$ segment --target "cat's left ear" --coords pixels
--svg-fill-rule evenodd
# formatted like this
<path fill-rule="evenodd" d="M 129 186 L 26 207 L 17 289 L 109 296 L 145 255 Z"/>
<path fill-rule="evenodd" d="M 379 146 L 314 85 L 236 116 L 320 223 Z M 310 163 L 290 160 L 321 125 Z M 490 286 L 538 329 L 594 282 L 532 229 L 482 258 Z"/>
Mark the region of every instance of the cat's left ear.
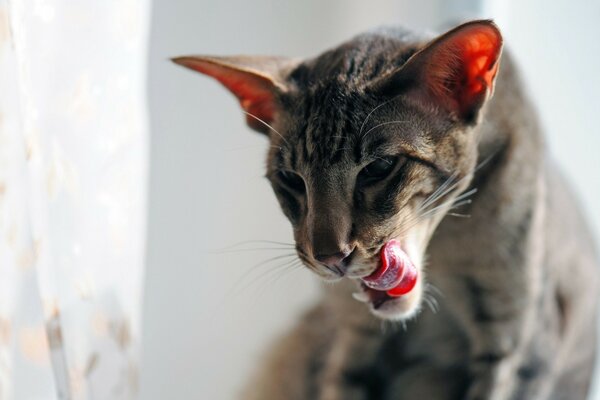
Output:
<path fill-rule="evenodd" d="M 487 99 L 492 95 L 499 64 L 503 41 L 500 31 L 491 20 L 478 20 L 463 24 L 436 38 L 415 54 L 397 71 L 375 83 L 376 90 L 391 95 L 403 93 L 428 106 L 443 110 L 467 124 L 476 123 L 481 108 Z"/>
<path fill-rule="evenodd" d="M 207 56 L 184 56 L 171 59 L 175 63 L 215 78 L 237 97 L 242 108 L 246 113 L 247 124 L 253 129 L 266 134 L 270 129 L 267 125 L 272 123 L 277 112 L 277 96 L 288 91 L 284 77 L 286 72 L 290 70 L 295 63 L 294 61 L 286 58 L 261 56 L 235 56 L 229 57 Z"/>

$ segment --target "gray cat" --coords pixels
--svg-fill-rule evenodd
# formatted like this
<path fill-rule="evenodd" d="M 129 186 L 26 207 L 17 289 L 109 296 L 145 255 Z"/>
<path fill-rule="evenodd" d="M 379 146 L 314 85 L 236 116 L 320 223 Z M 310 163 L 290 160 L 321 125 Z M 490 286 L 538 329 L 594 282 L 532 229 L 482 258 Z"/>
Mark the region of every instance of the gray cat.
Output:
<path fill-rule="evenodd" d="M 383 29 L 363 34 L 315 58 L 304 61 L 270 57 L 179 57 L 174 62 L 216 78 L 239 98 L 250 126 L 268 136 L 271 144 L 267 160 L 267 176 L 286 216 L 292 223 L 298 256 L 311 271 L 338 285 L 328 286 L 319 305 L 305 315 L 299 325 L 278 343 L 241 398 L 258 400 L 333 399 L 585 399 L 589 387 L 595 358 L 598 259 L 584 220 L 569 190 L 547 154 L 534 112 L 526 97 L 510 59 L 505 53 L 500 64 L 503 37 L 492 21 L 471 21 L 433 39 L 398 29 Z M 382 329 L 380 319 L 392 321 L 390 329 Z"/>

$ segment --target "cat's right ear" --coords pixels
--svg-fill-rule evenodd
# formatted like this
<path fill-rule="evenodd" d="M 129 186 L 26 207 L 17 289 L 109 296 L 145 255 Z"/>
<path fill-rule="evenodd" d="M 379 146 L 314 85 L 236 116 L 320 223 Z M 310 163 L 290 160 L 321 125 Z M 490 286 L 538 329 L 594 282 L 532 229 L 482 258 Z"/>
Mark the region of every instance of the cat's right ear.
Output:
<path fill-rule="evenodd" d="M 288 91 L 288 87 L 283 77 L 296 63 L 292 60 L 278 57 L 246 56 L 221 57 L 213 56 L 184 56 L 171 59 L 173 62 L 216 79 L 238 98 L 240 104 L 246 115 L 247 124 L 253 129 L 267 134 L 277 112 L 277 96 Z"/>

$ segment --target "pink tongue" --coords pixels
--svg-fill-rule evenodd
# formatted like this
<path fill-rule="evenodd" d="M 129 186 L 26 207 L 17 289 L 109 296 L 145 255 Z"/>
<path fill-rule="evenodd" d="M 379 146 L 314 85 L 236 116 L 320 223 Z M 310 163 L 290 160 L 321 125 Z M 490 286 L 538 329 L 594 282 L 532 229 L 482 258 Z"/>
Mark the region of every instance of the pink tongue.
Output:
<path fill-rule="evenodd" d="M 395 240 L 391 240 L 384 245 L 380 253 L 381 263 L 380 267 L 372 274 L 362 279 L 366 286 L 372 289 L 380 291 L 386 291 L 389 296 L 396 297 L 406 294 L 414 288 L 417 278 L 417 270 L 406 253 L 402 249 L 399 242 Z"/>

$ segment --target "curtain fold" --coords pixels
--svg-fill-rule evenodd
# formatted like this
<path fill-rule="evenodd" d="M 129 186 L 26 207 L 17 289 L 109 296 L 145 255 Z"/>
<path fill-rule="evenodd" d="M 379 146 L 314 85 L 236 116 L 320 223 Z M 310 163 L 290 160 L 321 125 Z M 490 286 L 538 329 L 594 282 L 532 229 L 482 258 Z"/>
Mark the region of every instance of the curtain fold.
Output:
<path fill-rule="evenodd" d="M 0 399 L 129 399 L 135 397 L 139 364 L 141 296 L 145 232 L 148 129 L 146 119 L 146 47 L 150 5 L 148 0 L 93 1 L 89 0 L 0 0 Z"/>

